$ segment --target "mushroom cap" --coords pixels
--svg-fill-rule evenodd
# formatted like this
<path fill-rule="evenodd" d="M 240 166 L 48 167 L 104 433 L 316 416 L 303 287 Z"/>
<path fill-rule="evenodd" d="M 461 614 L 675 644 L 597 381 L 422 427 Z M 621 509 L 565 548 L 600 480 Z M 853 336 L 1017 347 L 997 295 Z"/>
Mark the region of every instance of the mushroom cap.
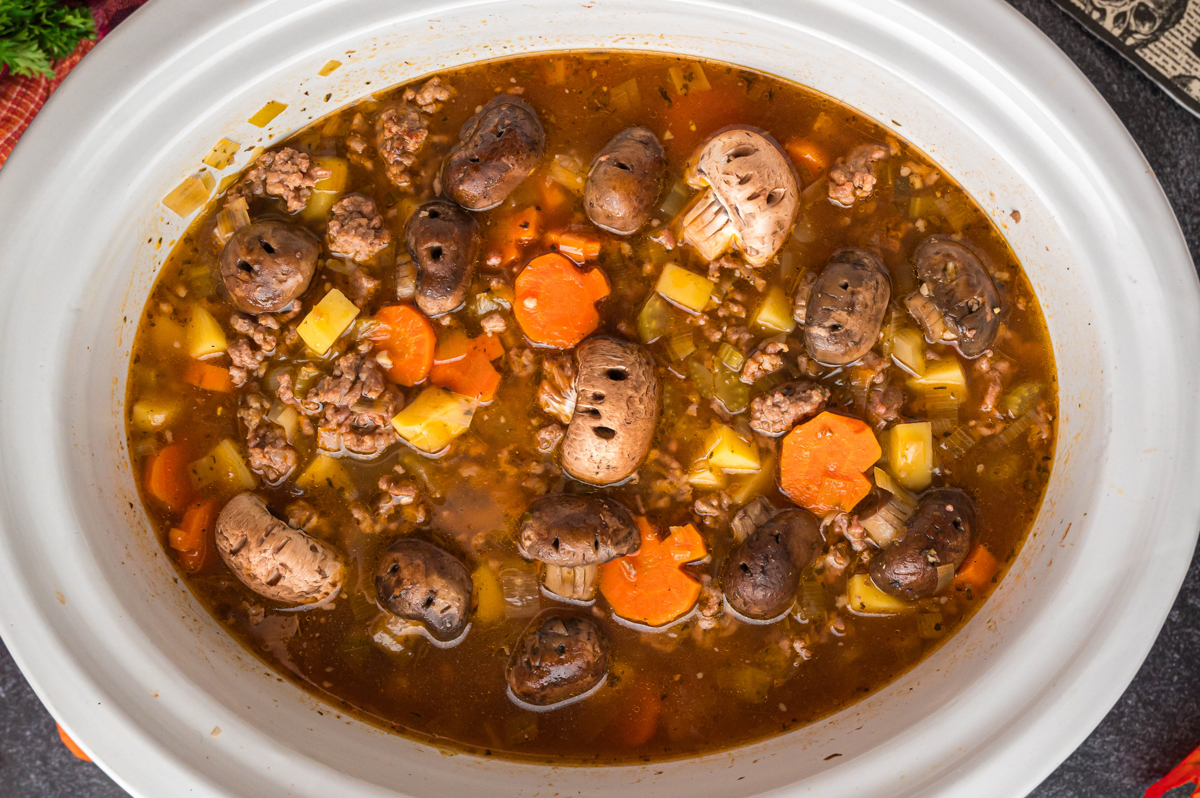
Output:
<path fill-rule="evenodd" d="M 824 365 L 842 365 L 854 362 L 867 354 L 878 340 L 891 298 L 890 276 L 884 264 L 867 250 L 848 248 L 835 252 L 812 286 L 807 303 L 804 330 L 806 347 L 810 356 Z"/>
<path fill-rule="evenodd" d="M 584 207 L 591 221 L 599 228 L 618 235 L 629 235 L 636 232 L 646 223 L 661 190 L 662 180 L 666 170 L 666 158 L 662 147 L 654 133 L 646 127 L 631 127 L 617 134 L 595 157 L 590 167 L 584 193 Z"/>
<path fill-rule="evenodd" d="M 393 542 L 384 553 L 376 569 L 375 586 L 380 603 L 391 613 L 406 620 L 422 623 L 434 638 L 443 641 L 453 640 L 461 635 L 467 624 L 471 603 L 473 585 L 469 572 L 462 562 L 441 548 L 423 540 L 403 537 Z"/>
<path fill-rule="evenodd" d="M 331 547 L 275 517 L 260 498 L 253 493 L 245 492 L 233 497 L 218 514 L 215 527 L 216 546 L 224 562 L 247 587 L 265 598 L 289 604 L 309 604 L 321 601 L 335 594 L 341 587 L 344 576 L 344 567 Z"/>
<path fill-rule="evenodd" d="M 812 561 L 823 544 L 819 522 L 811 513 L 802 509 L 793 509 L 776 514 L 750 534 L 731 554 L 723 570 L 722 585 L 729 606 L 744 617 L 763 620 L 777 618 L 793 604 L 801 573 Z"/>
<path fill-rule="evenodd" d="M 640 536 L 631 513 L 620 503 L 612 499 L 596 496 L 578 496 L 559 494 L 539 498 L 530 505 L 518 528 L 518 550 L 523 557 L 552 565 L 571 568 L 604 563 L 637 551 L 640 547 Z"/>
<path fill-rule="evenodd" d="M 584 695 L 601 684 L 607 674 L 609 658 L 607 641 L 602 631 L 592 620 L 582 617 L 552 615 L 532 622 L 516 645 L 506 673 L 510 693 L 519 701 L 539 707 L 550 707 Z"/>
<path fill-rule="evenodd" d="M 993 343 L 1004 314 L 1004 304 L 987 268 L 985 255 L 960 236 L 931 235 L 916 249 L 913 258 L 919 279 L 928 287 L 930 299 L 942 314 L 947 325 L 956 338 L 951 342 L 965 358 L 974 358 L 983 354 Z"/>
<path fill-rule="evenodd" d="M 318 240 L 304 228 L 281 221 L 268 221 L 249 224 L 238 229 L 225 244 L 219 259 L 219 286 L 223 295 L 240 311 L 250 314 L 281 311 L 302 295 L 308 287 L 315 271 L 320 247 Z"/>
<path fill-rule="evenodd" d="M 915 600 L 932 597 L 937 591 L 939 565 L 952 565 L 957 569 L 966 558 L 974 543 L 977 521 L 976 505 L 969 495 L 957 488 L 937 488 L 927 492 L 922 496 L 917 509 L 906 525 L 904 536 L 895 544 L 886 548 L 871 560 L 869 568 L 871 579 L 881 591 L 904 599 Z"/>
<path fill-rule="evenodd" d="M 561 445 L 562 468 L 574 478 L 593 485 L 611 485 L 626 479 L 635 472 L 648 453 L 655 433 L 660 410 L 660 385 L 652 358 L 638 345 L 606 337 L 592 337 L 577 347 L 576 406 Z"/>
<path fill-rule="evenodd" d="M 494 98 L 464 124 L 460 131 L 461 145 L 449 155 L 443 165 L 442 181 L 446 195 L 468 210 L 485 211 L 499 205 L 540 163 L 545 151 L 545 133 L 534 109 L 525 101 L 511 95 L 503 94 Z"/>
<path fill-rule="evenodd" d="M 693 188 L 710 188 L 727 216 L 737 246 L 748 264 L 760 268 L 771 259 L 787 239 L 799 208 L 799 194 L 794 170 L 785 153 L 772 138 L 760 131 L 745 126 L 734 126 L 715 133 L 702 144 L 687 164 L 685 179 Z"/>
<path fill-rule="evenodd" d="M 435 317 L 454 311 L 463 305 L 474 273 L 481 240 L 478 224 L 472 215 L 446 200 L 434 199 L 423 204 L 413 212 L 406 225 L 405 235 L 407 248 L 417 268 L 416 287 L 416 305 L 426 316 Z"/>

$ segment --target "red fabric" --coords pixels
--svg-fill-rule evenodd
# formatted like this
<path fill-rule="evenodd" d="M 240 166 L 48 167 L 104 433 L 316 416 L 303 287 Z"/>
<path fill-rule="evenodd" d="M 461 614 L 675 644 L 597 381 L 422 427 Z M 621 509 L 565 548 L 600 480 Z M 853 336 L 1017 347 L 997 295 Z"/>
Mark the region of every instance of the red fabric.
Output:
<path fill-rule="evenodd" d="M 6 161 L 19 139 L 49 97 L 66 76 L 95 45 L 95 40 L 86 40 L 81 42 L 71 55 L 55 64 L 55 75 L 53 79 L 42 76 L 30 77 L 11 75 L 0 77 L 0 167 Z M 89 4 L 96 22 L 97 36 L 102 37 L 146 0 L 93 0 Z"/>
<path fill-rule="evenodd" d="M 1144 794 L 1144 798 L 1162 798 L 1167 792 L 1186 785 L 1193 785 L 1193 789 L 1190 795 L 1194 797 L 1200 792 L 1200 787 L 1195 786 L 1200 780 L 1200 747 L 1194 751 L 1161 780 L 1150 787 Z"/>

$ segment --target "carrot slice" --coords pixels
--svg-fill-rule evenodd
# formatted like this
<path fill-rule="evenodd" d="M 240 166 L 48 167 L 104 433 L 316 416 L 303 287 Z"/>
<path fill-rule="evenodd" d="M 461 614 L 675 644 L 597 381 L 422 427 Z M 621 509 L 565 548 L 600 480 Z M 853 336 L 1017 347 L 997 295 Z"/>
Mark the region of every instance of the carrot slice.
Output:
<path fill-rule="evenodd" d="M 598 259 L 601 249 L 601 243 L 600 239 L 567 231 L 553 231 L 547 233 L 545 238 L 546 244 L 561 253 L 568 256 L 577 263 Z"/>
<path fill-rule="evenodd" d="M 76 758 L 86 762 L 92 762 L 90 758 L 66 733 L 64 729 L 60 725 L 56 724 L 58 733 L 61 741 Z"/>
<path fill-rule="evenodd" d="M 518 260 L 521 256 L 524 248 L 537 241 L 541 235 L 542 215 L 537 206 L 529 206 L 506 219 L 499 221 L 492 229 L 489 235 L 489 254 L 499 258 L 498 266 L 504 266 Z"/>
<path fill-rule="evenodd" d="M 187 446 L 181 443 L 169 444 L 148 458 L 144 467 L 145 489 L 150 496 L 173 512 L 182 512 L 194 497 L 195 493 L 189 475 L 189 466 L 193 458 Z"/>
<path fill-rule="evenodd" d="M 684 565 L 702 558 L 708 553 L 703 539 L 693 524 L 671 528 L 671 535 L 660 541 L 657 530 L 644 518 L 638 517 L 637 522 L 641 536 L 641 546 L 638 551 L 600 566 L 599 589 L 616 614 L 627 620 L 651 626 L 661 626 L 679 618 L 691 610 L 700 596 L 700 584 L 680 568 Z"/>
<path fill-rule="evenodd" d="M 557 253 L 548 253 L 533 259 L 516 278 L 514 314 L 524 333 L 534 343 L 564 349 L 572 347 L 597 329 L 600 319 L 594 303 L 610 294 L 608 280 L 599 268 L 584 272 L 567 257 Z"/>
<path fill-rule="evenodd" d="M 194 573 L 202 569 L 207 562 L 211 550 L 216 519 L 222 505 L 215 499 L 197 501 L 188 508 L 179 527 L 171 529 L 169 535 L 169 546 L 176 551 L 179 561 L 189 573 Z"/>
<path fill-rule="evenodd" d="M 956 586 L 970 587 L 977 591 L 982 592 L 1000 569 L 1000 564 L 994 555 L 982 544 L 977 544 L 967 557 L 953 581 Z"/>
<path fill-rule="evenodd" d="M 835 508 L 847 513 L 871 491 L 871 481 L 862 473 L 877 462 L 882 453 L 871 427 L 861 420 L 827 412 L 793 429 L 783 440 L 780 458 L 780 487 L 791 500 L 821 516 Z"/>
<path fill-rule="evenodd" d="M 803 177 L 807 178 L 804 182 L 809 183 L 818 178 L 828 167 L 828 157 L 823 149 L 810 140 L 797 137 L 788 140 L 784 147 L 787 153 Z"/>
<path fill-rule="evenodd" d="M 191 360 L 184 371 L 184 380 L 188 383 L 204 390 L 228 393 L 234 392 L 234 388 L 228 368 L 222 367 L 196 360 Z"/>
<path fill-rule="evenodd" d="M 653 738 L 657 730 L 662 707 L 662 700 L 659 692 L 644 683 L 639 683 L 629 689 L 628 693 L 621 698 L 622 709 L 615 719 L 609 723 L 605 738 L 617 740 L 621 744 L 628 747 L 637 747 L 643 745 Z"/>
<path fill-rule="evenodd" d="M 502 377 L 492 365 L 491 361 L 503 354 L 503 346 L 496 338 L 484 335 L 471 340 L 460 330 L 453 330 L 439 343 L 435 352 L 434 361 L 429 380 L 435 385 L 448 388 L 459 395 L 476 397 L 484 404 L 493 399 Z"/>
<path fill-rule="evenodd" d="M 436 336 L 432 326 L 426 317 L 410 305 L 391 305 L 381 308 L 374 318 L 381 323 L 369 336 L 379 348 L 387 352 L 392 364 L 387 373 L 390 379 L 400 385 L 413 386 L 425 380 L 432 368 L 436 343 Z"/>

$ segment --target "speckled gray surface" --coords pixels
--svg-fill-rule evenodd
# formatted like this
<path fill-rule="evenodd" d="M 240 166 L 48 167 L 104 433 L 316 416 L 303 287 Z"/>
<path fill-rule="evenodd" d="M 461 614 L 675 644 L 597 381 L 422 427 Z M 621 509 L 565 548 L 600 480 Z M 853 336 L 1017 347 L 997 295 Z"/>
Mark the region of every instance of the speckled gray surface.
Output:
<path fill-rule="evenodd" d="M 1087 741 L 1034 792 L 1029 798 L 1139 798 L 1145 789 L 1200 743 L 1200 561 L 1194 560 L 1183 588 L 1154 647 L 1132 685 Z M 1172 102 L 1132 66 L 1099 43 L 1048 0 L 1008 0 L 1017 9 L 1035 23 L 1078 64 L 1123 119 L 1157 173 L 1178 216 L 1194 257 L 1200 258 L 1200 121 Z M 126 794 L 93 765 L 77 761 L 57 740 L 54 722 L 44 710 L 4 648 L 0 644 L 0 794 L 6 798 L 119 798 Z M 1173 791 L 1170 798 L 1182 798 L 1188 790 Z"/>

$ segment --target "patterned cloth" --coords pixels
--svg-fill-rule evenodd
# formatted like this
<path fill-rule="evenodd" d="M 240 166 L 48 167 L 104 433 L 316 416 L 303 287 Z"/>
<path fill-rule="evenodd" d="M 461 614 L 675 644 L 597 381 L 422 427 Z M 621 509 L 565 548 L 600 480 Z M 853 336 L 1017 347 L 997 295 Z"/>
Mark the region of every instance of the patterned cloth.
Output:
<path fill-rule="evenodd" d="M 66 76 L 95 45 L 96 41 L 86 40 L 81 42 L 71 55 L 54 65 L 55 76 L 51 79 L 45 76 L 30 77 L 9 75 L 0 78 L 0 167 L 6 161 L 19 139 L 49 97 L 58 87 Z M 95 18 L 98 37 L 103 37 L 147 0 L 90 0 L 89 5 Z"/>

